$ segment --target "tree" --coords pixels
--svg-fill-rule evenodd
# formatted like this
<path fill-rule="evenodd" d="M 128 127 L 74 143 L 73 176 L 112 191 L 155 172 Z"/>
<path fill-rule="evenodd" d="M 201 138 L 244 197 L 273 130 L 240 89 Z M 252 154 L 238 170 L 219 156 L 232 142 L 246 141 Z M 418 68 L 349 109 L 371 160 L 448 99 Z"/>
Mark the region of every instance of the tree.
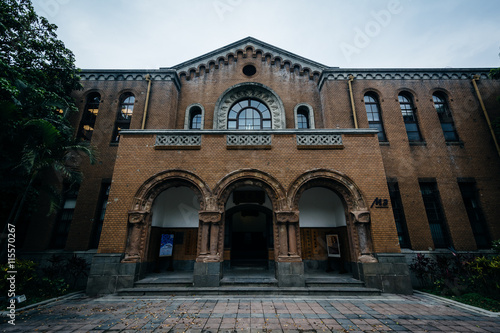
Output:
<path fill-rule="evenodd" d="M 77 166 L 68 162 L 70 156 L 76 153 L 89 155 L 93 163 L 94 156 L 92 148 L 74 140 L 74 131 L 68 119 L 70 114 L 77 109 L 71 96 L 71 92 L 81 87 L 73 53 L 57 38 L 55 25 L 49 23 L 47 19 L 38 16 L 29 0 L 1 0 L 0 6 L 0 123 L 2 127 L 0 134 L 0 209 L 0 219 L 14 225 L 21 215 L 33 207 L 27 204 L 32 202 L 38 186 L 43 183 L 41 176 L 48 172 L 55 172 L 64 178 L 76 181 L 80 178 Z"/>

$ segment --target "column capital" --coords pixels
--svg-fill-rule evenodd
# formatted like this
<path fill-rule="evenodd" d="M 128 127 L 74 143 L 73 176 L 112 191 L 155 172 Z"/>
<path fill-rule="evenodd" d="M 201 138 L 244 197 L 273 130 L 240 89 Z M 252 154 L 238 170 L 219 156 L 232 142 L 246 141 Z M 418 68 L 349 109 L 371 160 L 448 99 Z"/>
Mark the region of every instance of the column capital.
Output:
<path fill-rule="evenodd" d="M 279 223 L 298 223 L 299 221 L 299 212 L 297 211 L 277 211 L 276 214 L 276 221 Z"/>
<path fill-rule="evenodd" d="M 353 218 L 355 223 L 370 223 L 370 212 L 367 210 L 354 210 L 349 212 L 351 214 Z"/>
<path fill-rule="evenodd" d="M 200 211 L 199 214 L 199 220 L 203 222 L 204 223 L 217 223 L 221 222 L 222 217 L 222 213 L 218 211 Z"/>
<path fill-rule="evenodd" d="M 132 224 L 136 224 L 143 223 L 145 220 L 145 216 L 149 213 L 146 211 L 129 211 L 128 214 L 128 222 Z"/>

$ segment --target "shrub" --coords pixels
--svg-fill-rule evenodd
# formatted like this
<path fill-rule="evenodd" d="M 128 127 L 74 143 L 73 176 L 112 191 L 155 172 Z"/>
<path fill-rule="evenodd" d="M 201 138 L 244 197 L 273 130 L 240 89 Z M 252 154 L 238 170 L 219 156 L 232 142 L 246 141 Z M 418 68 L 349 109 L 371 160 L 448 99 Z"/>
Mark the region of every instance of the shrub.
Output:
<path fill-rule="evenodd" d="M 88 275 L 88 270 L 89 266 L 85 259 L 74 255 L 66 260 L 60 255 L 53 255 L 48 261 L 50 265 L 39 269 L 37 264 L 30 260 L 26 260 L 16 259 L 15 269 L 17 272 L 15 276 L 16 295 L 26 295 L 28 301 L 27 304 L 35 303 L 42 300 L 60 296 L 77 289 L 79 279 Z M 7 280 L 9 268 L 8 264 L 5 264 L 0 267 L 1 276 L 0 287 L 2 296 L 6 296 L 9 288 L 9 281 Z M 71 280 L 71 285 L 67 282 Z M 3 306 L 7 305 L 6 301 Z"/>
<path fill-rule="evenodd" d="M 439 255 L 432 259 L 418 253 L 410 266 L 423 288 L 430 288 L 431 292 L 442 295 L 448 295 L 459 296 L 465 293 L 477 293 L 495 299 L 500 300 L 500 255 L 490 258 L 482 256 L 476 257 L 452 253 L 452 255 Z"/>

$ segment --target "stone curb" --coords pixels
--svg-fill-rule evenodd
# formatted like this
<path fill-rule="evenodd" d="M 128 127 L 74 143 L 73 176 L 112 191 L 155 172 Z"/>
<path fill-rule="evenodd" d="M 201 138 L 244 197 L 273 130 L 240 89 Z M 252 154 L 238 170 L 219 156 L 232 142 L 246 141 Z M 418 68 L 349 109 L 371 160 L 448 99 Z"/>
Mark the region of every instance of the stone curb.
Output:
<path fill-rule="evenodd" d="M 473 312 L 490 317 L 500 317 L 500 313 L 498 312 L 489 311 L 481 308 L 466 304 L 446 298 L 423 292 L 415 290 L 414 289 L 414 294 L 421 295 L 430 298 L 434 299 L 443 303 L 445 303 Z"/>
<path fill-rule="evenodd" d="M 16 309 L 16 313 L 23 311 L 24 311 L 40 306 L 47 305 L 47 304 L 72 298 L 77 295 L 85 293 L 82 291 L 78 291 L 76 292 L 70 293 L 65 295 L 46 300 L 20 308 Z M 7 317 L 8 311 L 1 311 L 0 313 L 0 317 Z"/>

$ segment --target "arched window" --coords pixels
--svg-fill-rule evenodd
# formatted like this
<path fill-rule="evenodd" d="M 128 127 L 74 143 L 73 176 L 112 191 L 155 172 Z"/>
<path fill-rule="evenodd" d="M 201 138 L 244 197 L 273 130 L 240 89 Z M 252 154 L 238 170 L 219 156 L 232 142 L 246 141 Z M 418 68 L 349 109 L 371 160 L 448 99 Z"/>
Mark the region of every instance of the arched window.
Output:
<path fill-rule="evenodd" d="M 83 141 L 90 141 L 92 136 L 99 107 L 100 101 L 100 94 L 96 92 L 90 93 L 87 97 L 85 106 L 81 121 L 79 127 L 77 138 Z"/>
<path fill-rule="evenodd" d="M 367 114 L 368 121 L 369 123 L 369 127 L 378 130 L 378 137 L 379 141 L 387 141 L 384 129 L 380 111 L 380 107 L 377 96 L 373 93 L 367 93 L 364 97 L 365 106 Z"/>
<path fill-rule="evenodd" d="M 444 94 L 438 92 L 433 94 L 433 100 L 435 108 L 439 117 L 444 136 L 446 141 L 450 142 L 451 141 L 458 141 L 458 138 L 451 113 L 447 103 Z"/>
<path fill-rule="evenodd" d="M 296 105 L 294 109 L 295 123 L 295 128 L 300 129 L 313 129 L 315 128 L 314 123 L 314 115 L 312 107 L 309 104 L 305 103 L 301 103 L 297 105 Z"/>
<path fill-rule="evenodd" d="M 306 129 L 310 128 L 309 123 L 309 110 L 305 107 L 300 107 L 297 111 L 297 128 L 300 129 Z"/>
<path fill-rule="evenodd" d="M 202 110 L 198 107 L 196 106 L 191 108 L 190 112 L 189 129 L 201 129 L 202 121 Z"/>
<path fill-rule="evenodd" d="M 244 99 L 233 105 L 229 111 L 227 129 L 233 129 L 256 130 L 263 129 L 271 129 L 271 114 L 267 106 L 263 103 L 254 99 Z"/>
<path fill-rule="evenodd" d="M 112 142 L 118 142 L 120 134 L 119 132 L 120 130 L 129 129 L 134 107 L 135 98 L 132 93 L 128 92 L 123 94 L 120 98 L 120 106 L 115 123 L 113 135 Z"/>
<path fill-rule="evenodd" d="M 410 94 L 405 93 L 401 93 L 398 97 L 401 111 L 402 113 L 409 141 L 412 142 L 423 141 L 420 133 L 416 115 L 415 110 L 412 99 Z"/>

